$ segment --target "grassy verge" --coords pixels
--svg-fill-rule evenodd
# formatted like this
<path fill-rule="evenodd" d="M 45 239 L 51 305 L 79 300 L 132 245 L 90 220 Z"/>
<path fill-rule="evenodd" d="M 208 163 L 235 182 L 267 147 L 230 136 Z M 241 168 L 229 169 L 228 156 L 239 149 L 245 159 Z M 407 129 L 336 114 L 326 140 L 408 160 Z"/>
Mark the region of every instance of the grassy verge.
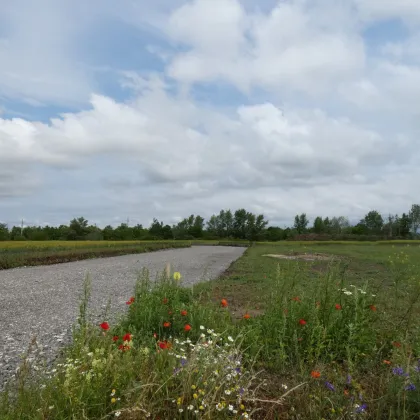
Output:
<path fill-rule="evenodd" d="M 48 241 L 44 242 L 0 242 L 0 270 L 18 267 L 27 266 L 45 265 L 89 259 L 141 253 L 173 248 L 183 248 L 192 246 L 190 241 L 155 241 L 139 242 L 131 241 L 109 242 L 105 241 L 91 242 L 84 241 L 76 242 L 63 242 Z"/>
<path fill-rule="evenodd" d="M 104 323 L 99 326 L 88 325 L 85 321 L 87 290 L 73 344 L 53 370 L 31 369 L 26 363 L 15 385 L 0 396 L 0 419 L 104 419 L 118 417 L 122 419 L 237 419 L 241 418 L 270 419 L 420 419 L 420 331 L 419 327 L 420 295 L 420 257 L 410 248 L 377 247 L 373 254 L 369 245 L 314 248 L 316 252 L 333 253 L 334 259 L 317 261 L 281 260 L 264 255 L 276 253 L 299 256 L 294 243 L 275 246 L 253 245 L 219 280 L 184 290 L 178 275 L 151 284 L 145 271 L 131 298 L 127 297 L 129 310 L 116 325 L 109 326 L 104 315 Z M 303 253 L 310 254 L 314 250 L 306 246 Z"/>

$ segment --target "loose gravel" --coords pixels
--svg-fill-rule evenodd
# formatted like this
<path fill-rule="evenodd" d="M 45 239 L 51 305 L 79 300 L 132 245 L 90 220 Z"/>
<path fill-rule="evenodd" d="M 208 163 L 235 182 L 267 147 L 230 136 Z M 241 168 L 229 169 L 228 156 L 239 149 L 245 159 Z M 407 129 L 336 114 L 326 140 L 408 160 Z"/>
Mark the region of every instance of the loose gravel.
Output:
<path fill-rule="evenodd" d="M 71 327 L 76 321 L 85 278 L 88 273 L 92 281 L 90 311 L 95 319 L 100 319 L 111 298 L 110 312 L 115 316 L 125 310 L 127 298 L 132 295 L 135 283 L 142 268 L 148 268 L 152 279 L 165 270 L 166 263 L 171 263 L 171 270 L 181 272 L 183 284 L 188 287 L 201 281 L 214 279 L 227 269 L 231 263 L 243 254 L 245 248 L 237 247 L 207 246 L 196 246 L 191 248 L 166 250 L 149 253 L 88 260 L 45 266 L 19 268 L 0 271 L 0 390 L 4 385 L 7 379 L 14 376 L 21 361 L 21 356 L 26 352 L 31 341 L 36 337 L 37 349 L 32 356 L 37 363 L 41 361 L 48 364 L 55 358 L 60 348 L 71 340 Z"/>

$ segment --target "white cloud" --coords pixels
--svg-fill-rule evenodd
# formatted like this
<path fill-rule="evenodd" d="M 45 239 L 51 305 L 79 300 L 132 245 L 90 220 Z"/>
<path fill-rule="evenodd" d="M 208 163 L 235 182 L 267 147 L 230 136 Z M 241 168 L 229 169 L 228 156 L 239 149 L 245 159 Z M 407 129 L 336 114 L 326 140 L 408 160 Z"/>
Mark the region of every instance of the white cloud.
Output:
<path fill-rule="evenodd" d="M 26 108 L 17 119 L 0 118 L 0 210 L 10 217 L 26 212 L 36 219 L 62 222 L 81 214 L 103 225 L 126 217 L 146 224 L 155 216 L 170 222 L 195 212 L 207 216 L 223 208 L 245 207 L 266 214 L 272 221 L 288 221 L 297 213 L 361 216 L 371 208 L 393 213 L 405 211 L 416 198 L 420 159 L 417 142 L 420 126 L 407 121 L 416 117 L 420 95 L 419 35 L 415 25 L 419 2 L 308 0 L 273 1 L 227 0 L 195 0 L 119 2 L 102 1 L 80 2 L 43 0 L 35 5 L 25 0 L 13 3 L 0 0 L 2 11 L 0 41 L 0 95 L 37 108 L 46 103 L 75 103 L 86 100 L 82 110 L 53 118 L 47 123 L 25 116 Z M 121 85 L 134 95 L 125 102 L 104 94 L 94 94 L 94 82 L 81 58 L 85 34 L 96 36 L 94 22 L 106 23 L 107 19 L 131 24 L 123 29 L 142 35 L 138 47 L 158 54 L 166 68 L 162 71 L 144 69 L 138 56 L 117 68 L 108 68 L 107 77 L 122 78 Z M 371 47 L 366 48 L 362 30 L 378 21 L 401 17 L 409 26 L 411 36 L 399 42 L 383 40 L 372 55 Z M 220 97 L 212 87 L 228 86 Z M 121 58 L 125 59 L 123 42 L 119 43 Z M 246 95 L 230 95 L 234 87 Z"/>
<path fill-rule="evenodd" d="M 351 21 L 340 7 L 332 6 L 330 16 L 337 19 L 328 20 L 324 17 L 325 9 L 311 9 L 306 2 L 280 2 L 269 14 L 257 13 L 246 13 L 238 0 L 217 0 L 217 6 L 211 0 L 196 0 L 183 6 L 174 12 L 169 20 L 167 32 L 173 40 L 189 48 L 186 52 L 176 54 L 168 70 L 171 76 L 184 83 L 225 80 L 243 90 L 247 91 L 250 87 L 278 88 L 287 88 L 310 93 L 316 93 L 333 87 L 336 83 L 358 74 L 364 67 L 364 45 L 357 33 L 349 31 L 352 26 Z"/>
<path fill-rule="evenodd" d="M 420 3 L 416 0 L 353 0 L 363 18 L 370 21 L 375 20 L 384 20 L 396 18 L 400 18 L 411 23 L 420 23 Z"/>
<path fill-rule="evenodd" d="M 253 206 L 266 209 L 271 214 L 281 212 L 290 218 L 296 210 L 329 213 L 333 207 L 344 210 L 351 203 L 349 210 L 383 204 L 382 194 L 389 196 L 388 186 L 382 182 L 389 162 L 395 161 L 402 165 L 410 165 L 411 141 L 404 146 L 378 133 L 355 125 L 346 119 L 333 119 L 320 110 L 312 111 L 286 108 L 284 112 L 270 102 L 248 106 L 239 106 L 234 114 L 228 116 L 213 108 L 200 106 L 191 99 L 179 100 L 152 81 L 150 89 L 145 90 L 129 103 L 119 103 L 104 96 L 92 96 L 92 109 L 54 119 L 48 124 L 19 120 L 0 120 L 1 166 L 3 170 L 32 177 L 32 167 L 57 168 L 65 164 L 78 168 L 71 187 L 67 190 L 70 195 L 77 194 L 78 182 L 84 182 L 85 200 L 78 200 L 81 214 L 85 208 L 89 213 L 94 202 L 106 202 L 110 210 L 139 211 L 147 220 L 157 213 L 172 218 L 196 210 L 208 217 L 211 208 Z M 5 196 L 23 188 L 20 179 L 9 177 L 6 183 L 0 184 L 0 193 Z M 411 168 L 406 166 L 407 198 L 409 198 L 410 172 Z M 72 172 L 69 168 L 66 177 L 72 179 Z M 334 196 L 334 205 L 329 201 Z"/>
<path fill-rule="evenodd" d="M 84 25 L 84 20 L 77 16 L 79 10 L 68 1 L 57 2 L 52 0 L 43 0 L 36 2 L 21 0 L 10 2 L 0 0 L 0 7 L 2 11 L 0 21 L 4 33 L 0 40 L 0 95 L 27 102 L 78 103 L 88 98 L 90 91 L 90 83 L 89 78 L 81 64 L 77 62 L 76 46 L 75 42 L 77 33 L 81 32 Z"/>

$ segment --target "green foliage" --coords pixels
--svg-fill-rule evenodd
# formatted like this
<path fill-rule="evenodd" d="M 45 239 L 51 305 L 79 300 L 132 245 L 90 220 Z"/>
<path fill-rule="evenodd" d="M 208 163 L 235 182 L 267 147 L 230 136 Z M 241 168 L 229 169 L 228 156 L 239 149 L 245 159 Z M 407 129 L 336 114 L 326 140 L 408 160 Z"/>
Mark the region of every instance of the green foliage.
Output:
<path fill-rule="evenodd" d="M 300 215 L 296 215 L 294 221 L 294 228 L 298 234 L 301 234 L 306 232 L 307 226 L 309 223 L 309 221 L 305 213 L 304 213 Z"/>
<path fill-rule="evenodd" d="M 410 220 L 411 230 L 413 234 L 413 235 L 417 235 L 420 227 L 420 205 L 418 204 L 413 204 L 410 211 L 408 216 Z"/>
<path fill-rule="evenodd" d="M 127 296 L 128 310 L 105 331 L 88 323 L 86 313 L 89 290 L 87 282 L 80 310 L 79 324 L 74 330 L 74 340 L 62 359 L 46 372 L 41 368 L 32 372 L 27 363 L 18 378 L 17 386 L 0 395 L 0 419 L 66 419 L 70 418 L 103 419 L 118 416 L 122 419 L 162 418 L 191 419 L 259 418 L 298 419 L 418 419 L 420 415 L 420 329 L 418 318 L 420 307 L 419 259 L 415 247 L 395 249 L 388 245 L 343 245 L 331 248 L 318 246 L 315 251 L 331 252 L 336 256 L 329 261 L 278 260 L 263 255 L 275 253 L 312 254 L 315 248 L 295 243 L 287 245 L 265 245 L 250 247 L 242 258 L 232 265 L 227 275 L 216 281 L 190 288 L 182 288 L 182 277 L 162 274 L 155 283 L 144 270 L 131 297 Z M 227 307 L 220 307 L 220 297 L 227 298 Z"/>

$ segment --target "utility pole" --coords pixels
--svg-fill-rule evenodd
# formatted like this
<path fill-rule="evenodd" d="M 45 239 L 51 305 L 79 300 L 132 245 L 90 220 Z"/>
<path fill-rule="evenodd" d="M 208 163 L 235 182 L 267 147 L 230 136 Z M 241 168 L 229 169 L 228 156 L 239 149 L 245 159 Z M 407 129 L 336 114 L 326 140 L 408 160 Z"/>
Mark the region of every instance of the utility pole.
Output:
<path fill-rule="evenodd" d="M 23 236 L 23 231 L 24 221 L 22 217 L 21 224 L 21 236 Z"/>

